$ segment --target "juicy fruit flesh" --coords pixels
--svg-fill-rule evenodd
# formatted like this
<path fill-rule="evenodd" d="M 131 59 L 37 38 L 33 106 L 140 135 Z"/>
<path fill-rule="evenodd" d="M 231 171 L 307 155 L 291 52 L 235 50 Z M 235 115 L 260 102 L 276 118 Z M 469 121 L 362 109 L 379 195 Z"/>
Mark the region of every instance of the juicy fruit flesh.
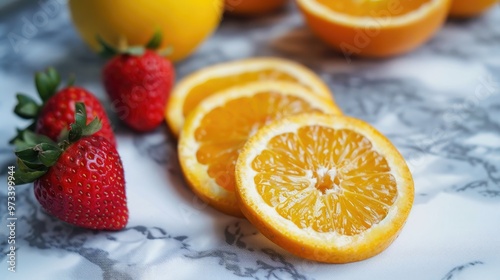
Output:
<path fill-rule="evenodd" d="M 432 0 L 405 0 L 401 1 L 395 0 L 338 0 L 334 1 L 330 0 L 315 0 L 319 3 L 334 11 L 344 14 L 355 16 L 385 17 L 404 15 L 416 10 L 426 3 L 430 2 Z"/>
<path fill-rule="evenodd" d="M 282 81 L 299 82 L 296 78 L 284 72 L 279 71 L 275 69 L 259 69 L 261 70 L 250 72 L 238 73 L 234 75 L 219 77 L 210 79 L 203 83 L 192 88 L 190 92 L 186 97 L 183 108 L 183 114 L 185 118 L 190 111 L 191 111 L 204 99 L 214 93 L 235 86 L 257 81 Z"/>
<path fill-rule="evenodd" d="M 194 135 L 196 140 L 200 145 L 196 155 L 198 162 L 208 166 L 208 175 L 215 180 L 218 185 L 230 191 L 234 191 L 235 181 L 235 164 L 240 151 L 243 146 L 249 137 L 255 133 L 259 128 L 273 120 L 286 116 L 298 114 L 304 112 L 319 112 L 320 110 L 314 108 L 306 101 L 294 96 L 288 96 L 277 93 L 267 92 L 262 92 L 249 97 L 244 97 L 232 100 L 217 108 L 208 113 L 202 120 Z"/>
<path fill-rule="evenodd" d="M 372 148 L 372 144 L 366 137 L 351 130 L 343 129 L 336 130 L 321 126 L 307 126 L 299 129 L 297 133 L 287 133 L 276 136 L 270 140 L 267 146 L 252 162 L 252 167 L 257 173 L 254 180 L 258 192 L 267 204 L 272 207 L 283 217 L 291 221 L 300 228 L 309 228 L 317 232 L 337 232 L 338 234 L 352 236 L 363 232 L 384 219 L 397 197 L 397 186 L 386 159 Z"/>

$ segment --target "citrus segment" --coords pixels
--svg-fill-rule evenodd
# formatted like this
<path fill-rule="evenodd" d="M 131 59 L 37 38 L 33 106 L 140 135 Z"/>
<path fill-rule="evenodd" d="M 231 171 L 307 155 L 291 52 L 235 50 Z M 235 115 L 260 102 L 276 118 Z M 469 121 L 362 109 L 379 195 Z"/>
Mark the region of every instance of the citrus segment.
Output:
<path fill-rule="evenodd" d="M 272 170 L 272 177 L 268 180 L 256 179 L 255 183 L 259 193 L 270 206 L 275 207 L 280 215 L 288 219 L 295 220 L 296 225 L 302 228 L 318 226 L 318 217 L 326 218 L 318 230 L 327 231 L 342 230 L 341 234 L 348 235 L 359 233 L 366 229 L 365 225 L 379 222 L 387 213 L 387 205 L 381 202 L 379 198 L 392 202 L 396 196 L 394 180 L 386 161 L 381 155 L 371 149 L 371 142 L 358 133 L 347 130 L 341 130 L 335 131 L 330 128 L 319 126 L 307 126 L 299 129 L 296 134 L 290 133 L 276 136 L 268 142 L 271 153 L 261 154 L 254 159 L 252 166 L 255 171 L 265 174 Z M 287 176 L 294 169 L 298 173 L 305 177 L 306 181 L 314 184 L 314 188 L 309 188 L 310 184 L 305 184 L 298 179 L 298 184 L 292 183 L 293 187 L 286 192 L 287 199 L 274 205 L 269 203 L 273 196 L 273 177 L 279 182 L 283 180 L 291 182 L 297 175 Z M 314 209 L 318 204 L 323 205 L 326 210 L 337 210 L 357 214 L 357 216 L 328 215 L 336 211 L 329 211 L 320 216 L 313 215 Z M 357 209 L 358 204 L 352 203 L 353 199 L 366 201 L 369 205 L 369 209 Z M 289 171 L 281 172 L 262 164 L 264 162 Z M 301 211 L 305 211 L 312 214 L 304 217 L 295 214 Z M 379 195 L 386 192 L 385 196 Z"/>
<path fill-rule="evenodd" d="M 417 0 L 400 2 L 398 3 L 393 0 L 387 0 L 383 1 L 377 0 L 366 0 L 362 1 L 348 0 L 338 0 L 334 1 L 328 0 L 317 0 L 318 3 L 332 10 L 343 14 L 347 14 L 353 16 L 373 16 L 378 17 L 382 16 L 379 12 L 390 9 L 388 8 L 392 6 L 392 15 L 395 16 L 405 15 L 420 8 L 424 4 L 433 0 Z"/>
<path fill-rule="evenodd" d="M 275 58 L 255 58 L 220 64 L 208 67 L 198 71 L 186 77 L 178 83 L 172 92 L 169 101 L 166 112 L 166 118 L 169 125 L 174 134 L 178 135 L 181 129 L 186 117 L 202 100 L 215 93 L 236 86 L 259 81 L 285 81 L 297 83 L 309 89 L 311 93 L 326 98 L 333 100 L 333 97 L 328 88 L 320 78 L 311 71 L 303 66 L 294 62 L 288 60 Z"/>
<path fill-rule="evenodd" d="M 200 197 L 219 210 L 232 215 L 241 215 L 234 196 L 235 180 L 235 163 L 241 149 L 249 137 L 257 132 L 259 128 L 276 119 L 305 112 L 321 112 L 340 115 L 340 111 L 327 100 L 312 94 L 305 88 L 294 84 L 283 82 L 260 82 L 240 87 L 236 87 L 205 99 L 190 115 L 185 124 L 179 140 L 179 158 L 184 172 L 188 181 L 193 189 Z"/>
<path fill-rule="evenodd" d="M 348 117 L 317 114 L 302 114 L 281 119 L 261 129 L 245 144 L 236 165 L 237 196 L 242 212 L 267 237 L 282 247 L 297 255 L 318 261 L 340 263 L 361 260 L 379 253 L 391 243 L 400 231 L 411 209 L 414 193 L 411 175 L 403 158 L 387 139 L 364 122 Z"/>

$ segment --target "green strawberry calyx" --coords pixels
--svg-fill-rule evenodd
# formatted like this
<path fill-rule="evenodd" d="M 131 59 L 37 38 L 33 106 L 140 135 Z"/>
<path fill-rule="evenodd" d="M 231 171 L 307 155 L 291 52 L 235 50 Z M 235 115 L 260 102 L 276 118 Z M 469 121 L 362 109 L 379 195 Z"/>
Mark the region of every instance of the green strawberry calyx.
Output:
<path fill-rule="evenodd" d="M 44 175 L 57 161 L 66 148 L 83 137 L 92 135 L 101 129 L 102 125 L 101 121 L 96 117 L 88 124 L 86 124 L 87 116 L 85 106 L 82 102 L 75 103 L 75 122 L 70 125 L 70 130 L 64 132 L 61 142 L 57 143 L 46 136 L 37 134 L 30 130 L 25 130 L 20 133 L 20 138 L 16 139 L 14 143 L 16 147 L 15 153 L 17 157 L 17 162 L 18 170 L 15 174 L 15 180 L 16 184 L 23 184 L 32 182 Z"/>
<path fill-rule="evenodd" d="M 104 40 L 101 36 L 97 35 L 96 39 L 100 45 L 100 55 L 107 58 L 122 54 L 136 56 L 141 56 L 148 50 L 155 50 L 159 55 L 164 57 L 169 55 L 173 52 L 173 48 L 170 46 L 164 49 L 158 50 L 162 42 L 163 37 L 161 31 L 157 30 L 145 46 L 128 46 L 125 44 L 117 48 L 113 46 L 109 43 Z"/>
<path fill-rule="evenodd" d="M 24 129 L 17 129 L 17 136 L 10 141 L 12 145 L 15 140 L 20 138 L 23 131 L 28 130 L 34 131 L 35 129 L 37 119 L 44 105 L 58 90 L 61 83 L 61 78 L 58 72 L 53 67 L 49 67 L 44 71 L 37 72 L 35 75 L 35 83 L 39 97 L 42 101 L 40 104 L 28 95 L 21 93 L 16 93 L 17 103 L 14 109 L 14 113 L 22 119 L 32 120 L 31 124 Z M 71 76 L 67 83 L 66 87 L 72 86 L 74 82 L 74 76 Z"/>

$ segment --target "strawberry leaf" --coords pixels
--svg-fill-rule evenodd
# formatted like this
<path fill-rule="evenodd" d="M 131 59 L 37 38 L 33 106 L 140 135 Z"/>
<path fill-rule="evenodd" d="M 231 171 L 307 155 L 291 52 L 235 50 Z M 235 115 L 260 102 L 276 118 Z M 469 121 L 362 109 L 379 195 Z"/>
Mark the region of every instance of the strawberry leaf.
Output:
<path fill-rule="evenodd" d="M 140 56 L 144 54 L 145 53 L 145 49 L 143 47 L 139 46 L 133 46 L 135 47 L 130 47 L 126 49 L 124 53 L 130 55 L 136 56 Z"/>
<path fill-rule="evenodd" d="M 153 36 L 150 40 L 146 45 L 145 47 L 148 49 L 150 49 L 154 50 L 158 49 L 161 44 L 162 40 L 162 34 L 160 30 L 157 30 L 153 35 Z"/>
<path fill-rule="evenodd" d="M 21 140 L 20 135 L 19 133 L 18 135 L 9 141 L 9 144 L 13 145 L 20 148 L 24 148 L 25 142 Z M 18 129 L 17 129 L 18 131 L 20 130 Z"/>
<path fill-rule="evenodd" d="M 77 102 L 76 104 L 75 102 L 75 123 L 70 124 L 70 129 L 68 137 L 69 142 L 74 142 L 81 138 L 83 129 L 86 125 L 86 122 L 87 118 L 85 105 L 81 102 Z"/>
<path fill-rule="evenodd" d="M 58 157 L 62 151 L 60 147 L 56 143 L 49 139 L 45 136 L 37 135 L 30 131 L 24 131 L 22 134 L 23 139 L 20 139 L 16 142 L 17 146 L 15 153 L 18 159 L 31 169 L 40 169 L 42 164 L 47 167 L 52 165 L 56 162 Z"/>
<path fill-rule="evenodd" d="M 87 125 L 83 128 L 82 133 L 84 136 L 88 136 L 93 134 L 100 130 L 102 128 L 102 124 L 101 120 L 96 117 Z"/>
<path fill-rule="evenodd" d="M 35 82 L 37 90 L 39 94 L 43 101 L 47 101 L 50 94 L 49 80 L 48 76 L 44 73 L 40 72 L 35 75 Z"/>
<path fill-rule="evenodd" d="M 141 56 L 145 53 L 146 49 L 157 50 L 161 44 L 162 40 L 162 36 L 161 31 L 157 30 L 145 46 L 127 46 L 126 43 L 118 48 L 112 46 L 101 37 L 97 34 L 96 39 L 100 45 L 101 48 L 99 52 L 103 57 L 112 57 L 116 55 L 121 54 L 136 56 Z"/>
<path fill-rule="evenodd" d="M 82 134 L 82 127 L 76 123 L 74 123 L 70 125 L 70 132 L 69 130 L 68 140 L 71 142 L 75 142 L 81 138 Z"/>
<path fill-rule="evenodd" d="M 17 158 L 17 165 L 21 171 L 25 172 L 29 172 L 45 170 L 46 168 L 43 164 L 39 163 L 31 163 L 23 161 L 19 158 Z"/>
<path fill-rule="evenodd" d="M 112 46 L 106 42 L 103 38 L 98 35 L 97 34 L 96 39 L 100 45 L 101 49 L 100 48 L 99 54 L 103 56 L 104 57 L 112 57 L 118 54 L 119 52 Z"/>
<path fill-rule="evenodd" d="M 22 139 L 26 144 L 31 145 L 36 145 L 36 144 L 45 142 L 46 143 L 55 143 L 55 142 L 46 136 L 44 135 L 37 134 L 32 131 L 28 130 L 24 130 L 22 134 Z"/>
<path fill-rule="evenodd" d="M 59 73 L 53 67 L 49 67 L 46 72 L 47 76 L 48 76 L 49 80 L 53 86 L 55 85 L 54 91 L 56 90 L 58 85 L 60 84 L 61 80 Z"/>
<path fill-rule="evenodd" d="M 18 116 L 24 119 L 35 119 L 38 115 L 40 108 L 40 107 L 35 101 L 35 100 L 28 96 L 23 94 L 18 93 L 16 96 L 18 102 L 14 109 L 14 113 Z"/>
<path fill-rule="evenodd" d="M 39 159 L 45 166 L 50 167 L 55 164 L 62 153 L 62 150 L 60 149 L 56 150 L 53 150 L 45 151 L 39 154 Z"/>
<path fill-rule="evenodd" d="M 35 149 L 38 153 L 38 159 L 41 163 L 47 167 L 49 167 L 55 164 L 62 153 L 62 149 L 58 146 L 53 144 L 47 143 L 42 143 L 35 146 L 34 151 Z"/>
<path fill-rule="evenodd" d="M 17 162 L 18 169 L 14 175 L 14 178 L 17 186 L 18 185 L 33 182 L 47 172 L 48 168 L 46 166 L 39 162 L 38 158 L 34 161 L 30 154 L 27 150 L 23 150 L 15 153 L 18 155 Z M 24 154 L 30 157 L 23 159 Z M 32 146 L 31 151 L 35 152 Z M 31 160 L 33 161 L 28 161 L 28 159 Z"/>
<path fill-rule="evenodd" d="M 15 154 L 18 158 L 25 162 L 36 163 L 38 162 L 38 153 L 34 148 L 33 146 L 32 146 L 25 149 L 19 150 L 16 151 Z"/>
<path fill-rule="evenodd" d="M 35 74 L 35 81 L 36 87 L 41 98 L 43 102 L 46 102 L 56 91 L 60 83 L 60 77 L 54 68 L 50 67 L 44 72 L 39 72 Z"/>
<path fill-rule="evenodd" d="M 9 144 L 14 145 L 17 147 L 18 147 L 16 143 L 19 143 L 19 141 L 25 142 L 23 141 L 22 140 L 24 131 L 28 130 L 33 131 L 36 129 L 36 121 L 33 121 L 30 125 L 23 129 L 16 128 L 16 136 L 9 140 Z"/>
<path fill-rule="evenodd" d="M 67 145 L 78 140 L 83 136 L 89 136 L 100 130 L 102 128 L 102 124 L 100 120 L 96 117 L 87 125 L 87 117 L 85 105 L 78 101 L 75 105 L 75 123 L 70 124 L 70 130 L 68 131 L 66 130 L 61 132 L 59 138 L 62 142 L 63 149 Z"/>
<path fill-rule="evenodd" d="M 44 175 L 47 171 L 48 170 L 27 170 L 23 168 L 20 168 L 14 173 L 14 181 L 16 185 L 20 185 L 33 182 L 40 177 Z M 18 166 L 20 167 L 20 163 L 22 166 L 22 161 L 18 161 Z"/>
<path fill-rule="evenodd" d="M 79 126 L 83 128 L 86 125 L 87 117 L 85 105 L 81 102 L 77 102 L 76 104 L 75 102 L 75 123 Z"/>
<path fill-rule="evenodd" d="M 61 131 L 58 137 L 57 136 L 57 141 L 60 142 L 68 138 L 69 133 L 69 129 L 65 127 L 64 127 Z"/>

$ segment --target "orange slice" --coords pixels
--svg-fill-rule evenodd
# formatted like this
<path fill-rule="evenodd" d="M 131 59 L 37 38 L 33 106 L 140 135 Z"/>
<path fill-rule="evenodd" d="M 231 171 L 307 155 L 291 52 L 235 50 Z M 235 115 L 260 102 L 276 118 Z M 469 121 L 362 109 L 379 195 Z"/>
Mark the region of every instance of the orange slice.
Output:
<path fill-rule="evenodd" d="M 311 93 L 334 100 L 328 88 L 318 76 L 308 69 L 301 65 L 288 60 L 275 58 L 253 58 L 214 65 L 198 71 L 186 77 L 178 83 L 172 92 L 169 101 L 166 112 L 166 118 L 169 125 L 174 134 L 178 136 L 187 115 L 192 110 L 205 98 L 219 91 L 251 82 L 273 80 L 294 82 L 310 89 Z"/>
<path fill-rule="evenodd" d="M 414 189 L 412 177 L 403 157 L 385 137 L 365 122 L 353 118 L 320 114 L 303 114 L 285 118 L 264 127 L 248 140 L 241 152 L 236 165 L 237 197 L 241 209 L 245 216 L 269 239 L 290 252 L 302 257 L 322 262 L 341 263 L 362 260 L 380 253 L 396 238 L 407 218 L 413 203 Z"/>
<path fill-rule="evenodd" d="M 192 190 L 202 199 L 215 208 L 227 214 L 238 216 L 242 215 L 236 202 L 234 191 L 235 185 L 234 168 L 239 152 L 249 137 L 253 134 L 262 126 L 273 120 L 287 116 L 307 112 L 321 112 L 335 114 L 342 113 L 330 101 L 313 94 L 307 89 L 293 83 L 275 82 L 260 82 L 232 88 L 228 90 L 209 97 L 199 104 L 188 117 L 181 133 L 178 148 L 178 154 L 183 172 Z"/>
<path fill-rule="evenodd" d="M 303 13 L 310 28 L 322 39 L 348 57 L 355 55 L 378 57 L 390 56 L 405 53 L 416 48 L 432 37 L 443 24 L 447 15 L 451 0 L 422 0 L 406 1 L 384 0 L 298 0 L 299 7 Z"/>
<path fill-rule="evenodd" d="M 473 0 L 475 1 L 467 0 L 452 0 L 452 4 L 449 12 L 450 16 L 460 18 L 465 18 L 477 16 L 489 9 L 499 2 L 498 0 Z"/>
<path fill-rule="evenodd" d="M 273 11 L 278 9 L 286 4 L 288 0 L 225 0 L 225 11 L 232 15 L 247 16 L 255 16 L 265 14 Z"/>

